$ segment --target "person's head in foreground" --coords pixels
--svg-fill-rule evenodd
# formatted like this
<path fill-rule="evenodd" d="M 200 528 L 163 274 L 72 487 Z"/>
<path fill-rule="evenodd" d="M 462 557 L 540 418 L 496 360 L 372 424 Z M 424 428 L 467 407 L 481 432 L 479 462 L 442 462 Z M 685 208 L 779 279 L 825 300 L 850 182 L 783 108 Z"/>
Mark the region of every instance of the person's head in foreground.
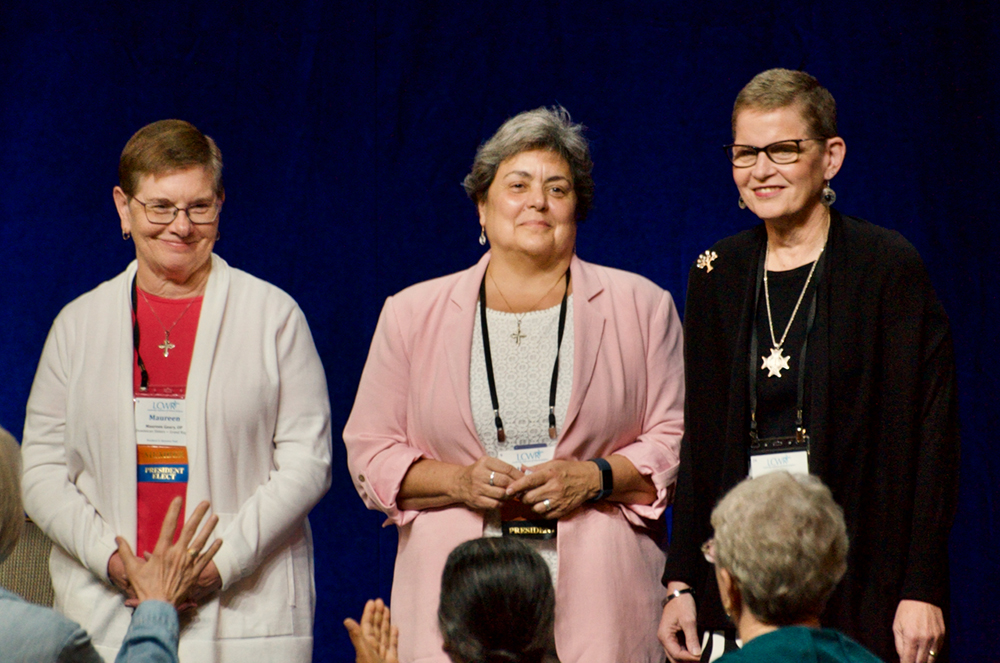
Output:
<path fill-rule="evenodd" d="M 711 517 L 715 537 L 706 544 L 707 555 L 713 557 L 724 608 L 739 628 L 750 618 L 766 630 L 796 624 L 819 626 L 819 617 L 835 587 L 846 571 L 848 543 L 842 510 L 834 501 L 828 488 L 817 477 L 776 472 L 754 479 L 745 480 L 731 490 L 715 508 Z"/>
<path fill-rule="evenodd" d="M 746 479 L 731 490 L 714 509 L 711 518 L 715 536 L 702 547 L 707 560 L 713 563 L 724 608 L 738 629 L 744 650 L 724 655 L 723 661 L 754 660 L 877 661 L 876 657 L 845 636 L 834 631 L 820 629 L 820 617 L 831 594 L 847 569 L 848 539 L 842 510 L 835 502 L 829 489 L 817 477 L 776 472 L 753 479 Z"/>
<path fill-rule="evenodd" d="M 548 568 L 540 556 L 522 542 L 511 538 L 481 538 L 462 543 L 451 552 L 444 568 L 438 617 L 445 651 L 455 663 L 489 662 L 530 663 L 554 660 L 554 616 L 555 594 Z"/>

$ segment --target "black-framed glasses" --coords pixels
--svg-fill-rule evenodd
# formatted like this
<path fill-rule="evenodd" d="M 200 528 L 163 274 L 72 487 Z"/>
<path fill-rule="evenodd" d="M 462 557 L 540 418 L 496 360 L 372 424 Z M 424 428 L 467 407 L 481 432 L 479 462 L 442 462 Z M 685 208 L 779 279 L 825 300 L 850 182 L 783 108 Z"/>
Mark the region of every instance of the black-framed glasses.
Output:
<path fill-rule="evenodd" d="M 173 222 L 181 211 L 185 212 L 192 224 L 200 225 L 214 223 L 218 217 L 220 206 L 219 201 L 207 202 L 201 202 L 190 205 L 186 208 L 181 208 L 171 203 L 160 201 L 149 203 L 144 202 L 135 197 L 132 198 L 143 206 L 148 221 L 153 224 L 162 225 L 167 225 Z"/>
<path fill-rule="evenodd" d="M 811 138 L 807 139 L 796 139 L 779 141 L 762 147 L 758 147 L 747 145 L 733 144 L 722 146 L 733 166 L 740 168 L 754 167 L 757 161 L 759 153 L 764 152 L 773 163 L 782 165 L 794 163 L 798 160 L 801 152 L 800 143 L 810 141 L 821 141 L 826 139 L 818 138 Z"/>

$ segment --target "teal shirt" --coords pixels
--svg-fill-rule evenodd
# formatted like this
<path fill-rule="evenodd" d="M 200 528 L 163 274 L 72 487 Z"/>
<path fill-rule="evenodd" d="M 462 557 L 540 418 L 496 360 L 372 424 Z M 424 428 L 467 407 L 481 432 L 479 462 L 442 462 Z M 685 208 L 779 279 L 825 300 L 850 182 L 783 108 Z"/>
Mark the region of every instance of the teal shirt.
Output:
<path fill-rule="evenodd" d="M 817 629 L 800 626 L 788 626 L 757 637 L 744 644 L 742 649 L 728 653 L 719 659 L 717 663 L 746 663 L 771 662 L 778 663 L 783 661 L 813 663 L 883 663 L 878 657 L 844 634 L 831 629 Z"/>

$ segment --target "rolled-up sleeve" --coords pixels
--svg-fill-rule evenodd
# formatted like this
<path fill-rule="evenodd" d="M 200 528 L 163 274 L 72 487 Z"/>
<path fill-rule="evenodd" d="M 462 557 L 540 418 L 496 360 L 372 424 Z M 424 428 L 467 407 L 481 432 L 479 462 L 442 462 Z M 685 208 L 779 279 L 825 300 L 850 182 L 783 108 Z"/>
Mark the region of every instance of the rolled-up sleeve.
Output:
<path fill-rule="evenodd" d="M 624 514 L 633 524 L 641 526 L 645 524 L 642 519 L 655 520 L 662 516 L 673 495 L 679 464 L 680 441 L 684 431 L 684 388 L 683 335 L 678 314 L 671 295 L 663 290 L 660 299 L 646 325 L 646 403 L 643 421 L 643 430 L 636 440 L 613 452 L 628 459 L 642 475 L 650 477 L 656 489 L 656 497 L 651 505 L 621 504 Z"/>
<path fill-rule="evenodd" d="M 423 453 L 409 444 L 407 438 L 407 411 L 410 383 L 410 358 L 403 331 L 399 322 L 392 296 L 385 303 L 377 325 L 354 405 L 344 431 L 349 469 L 356 489 L 368 508 L 384 512 L 388 517 L 387 524 L 404 525 L 412 520 L 419 512 L 400 510 L 397 505 L 397 496 L 404 477 L 413 463 L 423 457 Z"/>

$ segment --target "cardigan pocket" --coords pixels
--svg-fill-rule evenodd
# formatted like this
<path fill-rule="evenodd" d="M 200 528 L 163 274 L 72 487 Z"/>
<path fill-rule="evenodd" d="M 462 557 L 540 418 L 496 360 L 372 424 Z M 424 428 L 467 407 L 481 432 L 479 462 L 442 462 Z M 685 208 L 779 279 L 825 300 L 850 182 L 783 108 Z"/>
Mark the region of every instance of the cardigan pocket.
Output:
<path fill-rule="evenodd" d="M 249 575 L 232 584 L 221 596 L 218 630 L 218 638 L 238 638 L 289 635 L 294 632 L 294 615 L 295 595 L 292 562 L 292 548 L 286 543 L 275 550 Z M 231 514 L 220 514 L 220 529 L 223 525 L 223 515 L 233 518 Z"/>

